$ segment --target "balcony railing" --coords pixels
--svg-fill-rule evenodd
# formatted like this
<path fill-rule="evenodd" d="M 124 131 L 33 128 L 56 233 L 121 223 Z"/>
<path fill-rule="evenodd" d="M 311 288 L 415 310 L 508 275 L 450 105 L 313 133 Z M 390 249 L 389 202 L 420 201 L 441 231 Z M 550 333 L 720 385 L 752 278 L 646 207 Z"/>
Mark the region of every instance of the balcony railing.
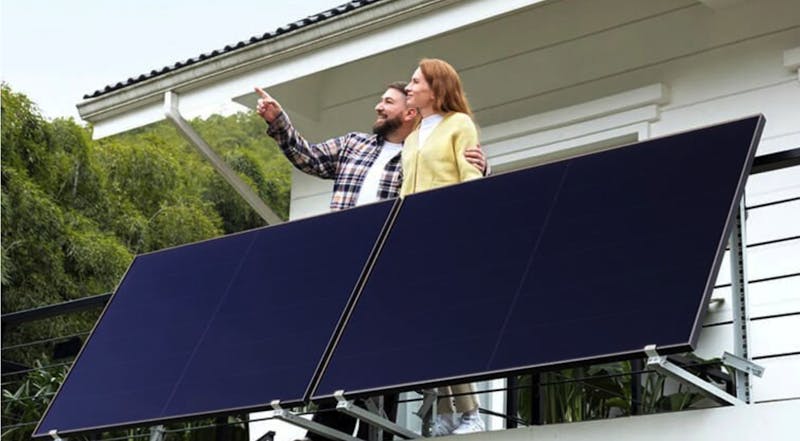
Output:
<path fill-rule="evenodd" d="M 695 390 L 665 376 L 648 367 L 644 359 L 543 372 L 537 372 L 501 379 L 502 387 L 495 387 L 499 382 L 486 382 L 481 394 L 501 393 L 506 396 L 502 406 L 484 406 L 482 412 L 492 428 L 506 428 L 637 415 L 721 405 Z M 40 416 L 91 330 L 77 329 L 67 334 L 50 336 L 33 341 L 16 341 L 2 346 L 3 439 L 28 439 Z M 161 437 L 171 439 L 248 439 L 247 426 L 255 420 L 245 415 L 218 417 L 170 425 L 155 432 L 149 428 L 132 429 L 91 435 L 91 439 L 107 440 Z M 52 305 L 4 314 L 0 317 L 4 333 L 43 320 L 54 320 L 78 314 L 90 315 L 94 321 L 112 295 L 107 293 Z M 736 381 L 730 370 L 725 368 L 719 359 L 706 360 L 688 354 L 680 356 L 670 356 L 670 361 L 732 394 L 736 394 Z M 800 165 L 800 148 L 756 157 L 750 175 L 776 173 Z M 800 201 L 800 195 L 791 195 L 785 198 L 752 204 L 746 207 L 747 214 L 770 207 L 789 207 Z M 742 252 L 800 240 L 800 236 L 790 235 L 748 244 Z M 800 273 L 791 272 L 749 280 L 751 286 L 783 279 L 800 277 Z M 423 398 L 419 394 L 407 393 L 400 400 L 400 405 L 416 409 Z M 705 325 L 709 328 L 728 325 L 729 320 Z M 32 359 L 31 354 L 43 354 L 36 363 L 22 362 Z M 715 287 L 721 290 L 731 288 L 731 283 L 723 283 Z M 772 317 L 753 317 L 754 321 Z"/>

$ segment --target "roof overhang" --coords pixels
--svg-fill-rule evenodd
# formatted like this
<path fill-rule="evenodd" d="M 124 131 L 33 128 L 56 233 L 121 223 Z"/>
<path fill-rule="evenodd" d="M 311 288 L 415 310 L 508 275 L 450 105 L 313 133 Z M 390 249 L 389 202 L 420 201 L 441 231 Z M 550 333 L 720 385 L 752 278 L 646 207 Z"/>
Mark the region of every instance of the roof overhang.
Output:
<path fill-rule="evenodd" d="M 325 21 L 317 23 L 260 43 L 246 46 L 80 102 L 77 107 L 82 118 L 94 125 L 94 138 L 100 138 L 119 133 L 164 119 L 163 102 L 165 93 L 171 91 L 181 95 L 181 112 L 189 118 L 205 115 L 233 100 L 248 105 L 254 103 L 253 86 L 272 87 L 286 84 L 286 93 L 298 89 L 303 91 L 290 106 L 313 121 L 326 103 L 308 92 L 327 90 L 337 85 L 323 84 L 316 77 L 300 83 L 295 80 L 396 49 L 503 15 L 545 0 L 507 0 L 500 2 L 489 0 L 397 0 L 375 3 Z M 349 100 L 373 94 L 390 80 L 407 78 L 419 57 L 436 55 L 406 50 L 400 56 L 402 68 L 388 72 Z"/>
<path fill-rule="evenodd" d="M 180 111 L 187 119 L 209 115 L 226 105 L 253 109 L 257 98 L 253 86 L 265 87 L 286 109 L 296 127 L 311 141 L 318 141 L 350 131 L 369 131 L 374 118 L 374 107 L 389 82 L 408 79 L 421 57 L 437 57 L 448 61 L 459 71 L 490 157 L 500 153 L 494 133 L 509 133 L 508 126 L 519 126 L 521 136 L 536 127 L 552 127 L 552 117 L 573 108 L 590 109 L 614 96 L 613 104 L 590 114 L 569 111 L 571 124 L 589 124 L 587 120 L 617 118 L 602 127 L 633 126 L 635 121 L 653 121 L 670 97 L 669 89 L 686 76 L 682 62 L 697 66 L 711 62 L 717 71 L 757 69 L 766 38 L 780 39 L 777 45 L 783 49 L 796 47 L 797 2 L 793 0 L 746 1 L 678 0 L 643 2 L 636 0 L 608 0 L 593 2 L 566 0 L 387 0 L 368 3 L 326 19 L 154 76 L 83 101 L 79 106 L 80 115 L 95 126 L 95 139 L 162 120 L 165 92 L 180 94 Z M 720 85 L 719 93 L 758 86 L 767 80 L 758 75 Z M 558 141 L 574 138 L 578 132 L 568 129 L 551 133 Z M 692 100 L 700 101 L 712 97 L 703 87 L 693 92 Z M 619 119 L 618 111 L 646 113 L 648 115 Z M 514 142 L 518 149 L 533 148 L 520 140 Z M 741 109 L 731 109 L 727 117 L 741 116 Z M 776 81 L 786 75 L 783 70 L 775 70 Z M 782 64 L 793 65 L 791 52 Z M 598 128 L 587 126 L 584 134 L 589 135 Z"/>

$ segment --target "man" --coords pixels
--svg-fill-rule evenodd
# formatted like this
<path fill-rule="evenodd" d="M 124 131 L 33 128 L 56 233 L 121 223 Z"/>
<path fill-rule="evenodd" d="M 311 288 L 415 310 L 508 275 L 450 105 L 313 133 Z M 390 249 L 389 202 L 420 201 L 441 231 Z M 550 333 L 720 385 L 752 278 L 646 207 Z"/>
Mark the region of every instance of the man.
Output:
<path fill-rule="evenodd" d="M 260 88 L 254 88 L 260 96 L 256 110 L 269 125 L 268 134 L 276 140 L 286 157 L 301 171 L 322 178 L 335 180 L 330 206 L 331 210 L 339 210 L 398 196 L 402 179 L 401 154 L 403 140 L 414 128 L 417 118 L 417 109 L 406 107 L 405 82 L 396 82 L 389 85 L 375 108 L 377 115 L 372 135 L 354 132 L 316 144 L 309 144 L 295 129 L 277 101 Z M 486 167 L 485 157 L 477 145 L 467 150 L 465 156 L 469 162 L 483 172 Z"/>
<path fill-rule="evenodd" d="M 402 183 L 401 156 L 402 144 L 407 135 L 413 131 L 417 121 L 417 109 L 406 107 L 405 82 L 390 83 L 375 108 L 377 117 L 373 125 L 373 135 L 354 132 L 316 144 L 309 144 L 295 129 L 277 101 L 259 87 L 254 88 L 260 97 L 255 111 L 270 125 L 266 133 L 276 140 L 288 160 L 301 171 L 322 178 L 335 180 L 330 205 L 331 210 L 340 210 L 371 202 L 397 197 Z M 313 416 L 314 421 L 349 434 L 353 432 L 356 422 L 353 418 L 332 409 L 321 409 Z M 478 145 L 465 151 L 465 156 L 470 163 L 483 172 L 486 168 L 485 158 Z M 396 396 L 385 396 L 385 408 L 390 419 L 394 419 L 396 412 Z M 360 424 L 358 438 L 367 439 L 368 429 L 366 424 Z M 311 441 L 323 441 L 325 437 L 309 432 L 306 438 Z M 393 439 L 387 432 L 385 439 Z"/>

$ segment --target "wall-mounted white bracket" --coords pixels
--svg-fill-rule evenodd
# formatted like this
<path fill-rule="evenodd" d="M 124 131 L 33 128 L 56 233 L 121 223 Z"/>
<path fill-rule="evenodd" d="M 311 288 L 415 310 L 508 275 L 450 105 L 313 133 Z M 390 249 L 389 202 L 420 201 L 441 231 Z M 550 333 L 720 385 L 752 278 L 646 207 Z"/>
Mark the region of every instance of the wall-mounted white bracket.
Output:
<path fill-rule="evenodd" d="M 55 429 L 53 429 L 48 432 L 48 433 L 53 440 L 56 441 L 64 441 L 58 434 L 57 430 Z"/>
<path fill-rule="evenodd" d="M 658 355 L 655 345 L 648 345 L 644 349 L 648 357 L 647 364 L 647 368 L 651 368 L 680 382 L 689 384 L 699 389 L 700 392 L 712 399 L 733 405 L 745 405 L 745 402 L 724 391 L 669 361 L 666 356 Z"/>
<path fill-rule="evenodd" d="M 357 438 L 345 433 L 301 417 L 281 407 L 279 400 L 273 400 L 270 404 L 274 410 L 273 417 L 291 424 L 305 429 L 312 432 L 337 441 L 362 441 Z"/>
<path fill-rule="evenodd" d="M 352 400 L 347 400 L 344 396 L 344 391 L 340 390 L 333 393 L 338 402 L 336 410 L 354 417 L 373 426 L 380 428 L 405 439 L 414 439 L 420 437 L 416 433 L 389 420 L 376 413 L 374 413 L 355 405 Z"/>
<path fill-rule="evenodd" d="M 724 365 L 745 373 L 754 375 L 761 378 L 766 368 L 757 364 L 750 360 L 737 356 L 726 351 L 723 355 L 721 360 Z"/>

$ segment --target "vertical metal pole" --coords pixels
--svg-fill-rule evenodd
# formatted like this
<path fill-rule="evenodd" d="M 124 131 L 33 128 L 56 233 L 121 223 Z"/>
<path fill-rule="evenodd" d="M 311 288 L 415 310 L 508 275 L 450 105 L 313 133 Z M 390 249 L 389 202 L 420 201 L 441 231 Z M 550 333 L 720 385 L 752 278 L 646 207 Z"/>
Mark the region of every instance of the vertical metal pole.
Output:
<path fill-rule="evenodd" d="M 530 395 L 531 399 L 531 416 L 530 425 L 544 425 L 544 410 L 545 406 L 544 399 L 544 394 L 541 385 L 542 375 L 538 372 L 534 372 L 531 377 L 531 391 Z"/>
<path fill-rule="evenodd" d="M 630 361 L 631 379 L 631 407 L 630 409 L 631 415 L 637 415 L 641 414 L 642 388 L 642 376 L 640 372 L 643 370 L 643 361 L 637 358 Z"/>
<path fill-rule="evenodd" d="M 518 427 L 516 418 L 519 417 L 519 401 L 520 391 L 518 388 L 519 382 L 517 376 L 513 375 L 507 378 L 506 397 L 506 409 L 505 413 L 511 417 L 511 418 L 506 419 L 506 428 L 509 429 Z"/>
<path fill-rule="evenodd" d="M 425 389 L 422 391 L 423 397 L 422 404 L 416 413 L 422 420 L 421 433 L 423 437 L 431 437 L 432 433 L 432 424 L 434 407 L 435 409 L 438 404 L 438 396 L 437 389 Z"/>
<path fill-rule="evenodd" d="M 227 424 L 227 417 L 216 417 L 214 420 L 215 429 L 214 427 L 214 439 L 217 441 L 225 441 L 230 439 L 229 428 Z"/>
<path fill-rule="evenodd" d="M 388 419 L 384 411 L 384 400 L 383 396 L 374 397 L 365 399 L 365 403 L 367 410 L 379 416 L 379 417 Z M 370 424 L 368 437 L 370 441 L 379 441 L 383 439 L 383 429 L 379 426 Z M 362 420 L 358 424 L 366 424 L 366 421 Z"/>
<path fill-rule="evenodd" d="M 733 314 L 733 332 L 734 354 L 749 361 L 749 333 L 748 284 L 746 254 L 746 214 L 745 203 L 743 194 L 736 216 L 730 239 L 731 287 L 731 294 Z M 749 373 L 735 368 L 736 392 L 736 397 L 749 404 L 751 400 L 751 386 Z"/>

